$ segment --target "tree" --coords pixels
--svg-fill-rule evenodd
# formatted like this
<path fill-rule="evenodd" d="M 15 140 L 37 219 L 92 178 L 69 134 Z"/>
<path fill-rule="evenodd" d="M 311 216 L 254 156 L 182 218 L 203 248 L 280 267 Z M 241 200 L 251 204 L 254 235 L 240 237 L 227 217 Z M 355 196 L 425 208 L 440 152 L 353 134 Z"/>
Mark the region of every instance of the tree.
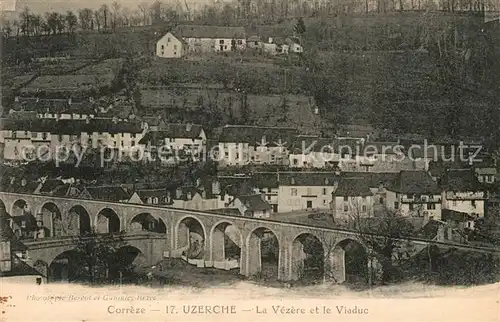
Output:
<path fill-rule="evenodd" d="M 19 17 L 20 21 L 20 26 L 19 26 L 24 36 L 29 36 L 29 32 L 31 27 L 31 21 L 30 21 L 32 16 L 31 15 L 29 7 L 26 6 L 21 13 Z"/>
<path fill-rule="evenodd" d="M 102 23 L 102 17 L 100 9 L 93 12 L 95 23 L 96 23 L 97 31 L 100 31 Z"/>
<path fill-rule="evenodd" d="M 297 22 L 294 28 L 295 33 L 299 35 L 300 36 L 305 33 L 306 29 L 304 21 L 302 17 L 300 17 Z"/>
<path fill-rule="evenodd" d="M 71 11 L 67 11 L 65 19 L 68 30 L 69 33 L 72 34 L 75 32 L 78 21 L 78 19 L 76 15 Z"/>
<path fill-rule="evenodd" d="M 83 271 L 79 273 L 88 278 L 91 284 L 97 282 L 108 275 L 110 267 L 123 263 L 116 262 L 118 250 L 125 245 L 122 233 L 116 234 L 99 234 L 93 230 L 90 234 L 82 236 L 75 237 L 75 248 L 76 258 L 80 261 L 80 265 L 76 265 Z M 128 267 L 123 267 L 123 269 L 131 269 Z"/>
<path fill-rule="evenodd" d="M 121 8 L 120 4 L 116 1 L 115 0 L 112 4 L 112 28 L 113 32 L 116 28 L 117 26 L 117 21 L 119 17 L 119 12 Z"/>
<path fill-rule="evenodd" d="M 109 10 L 109 9 L 108 5 L 104 4 L 100 7 L 100 9 L 99 10 L 102 17 L 103 27 L 105 30 L 108 29 Z"/>
<path fill-rule="evenodd" d="M 138 4 L 138 7 L 141 13 L 142 17 L 142 25 L 145 26 L 147 25 L 148 20 L 147 15 L 148 17 L 148 7 L 147 3 L 143 3 L 145 2 Z"/>
<path fill-rule="evenodd" d="M 80 27 L 84 30 L 92 30 L 93 28 L 93 13 L 91 9 L 85 8 L 80 10 L 79 10 L 78 14 L 80 23 Z"/>
<path fill-rule="evenodd" d="M 366 217 L 366 211 L 361 211 L 361 207 L 355 205 L 350 207 L 349 218 L 349 224 L 350 228 L 356 230 L 361 240 L 368 248 L 368 259 L 371 266 L 374 261 L 379 263 L 381 267 L 381 282 L 386 283 L 397 277 L 398 272 L 393 261 L 394 257 L 401 261 L 404 256 L 400 256 L 399 252 L 405 246 L 405 238 L 413 234 L 414 228 L 412 224 L 398 212 L 388 209 L 379 215 L 374 217 Z M 370 277 L 372 277 L 373 272 L 369 271 Z"/>

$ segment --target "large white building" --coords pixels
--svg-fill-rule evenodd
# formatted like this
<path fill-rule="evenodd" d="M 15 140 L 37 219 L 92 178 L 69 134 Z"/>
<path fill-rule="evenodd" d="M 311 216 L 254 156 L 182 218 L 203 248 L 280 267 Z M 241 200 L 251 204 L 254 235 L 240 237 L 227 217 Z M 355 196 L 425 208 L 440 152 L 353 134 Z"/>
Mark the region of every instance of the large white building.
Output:
<path fill-rule="evenodd" d="M 219 164 L 222 166 L 228 166 L 252 164 L 288 164 L 288 146 L 296 135 L 298 134 L 298 130 L 293 128 L 277 127 L 247 126 L 233 125 L 225 125 L 219 138 L 218 157 Z"/>
<path fill-rule="evenodd" d="M 169 32 L 158 41 L 156 47 L 156 54 L 158 57 L 171 58 L 179 58 L 190 52 L 200 53 L 205 52 L 222 52 L 241 51 L 246 49 L 246 36 L 245 29 L 241 27 L 215 26 L 205 25 L 179 25 L 173 30 Z"/>
<path fill-rule="evenodd" d="M 5 119 L 1 119 L 0 143 L 4 144 L 3 155 L 4 160 L 10 160 L 27 161 L 35 159 L 47 160 L 53 160 L 61 154 L 65 154 L 71 151 L 75 152 L 84 149 L 95 149 L 106 147 L 112 150 L 120 151 L 121 155 L 115 154 L 115 158 L 134 153 L 134 149 L 138 149 L 140 140 L 144 134 L 144 130 L 139 122 L 131 121 L 120 121 L 108 118 L 94 118 L 92 119 Z"/>

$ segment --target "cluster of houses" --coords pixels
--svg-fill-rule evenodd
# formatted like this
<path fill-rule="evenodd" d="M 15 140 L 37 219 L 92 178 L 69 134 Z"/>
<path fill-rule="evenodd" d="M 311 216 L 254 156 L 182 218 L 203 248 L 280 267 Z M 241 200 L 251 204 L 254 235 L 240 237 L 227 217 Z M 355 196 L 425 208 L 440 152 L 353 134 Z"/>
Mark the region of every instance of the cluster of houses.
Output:
<path fill-rule="evenodd" d="M 211 159 L 228 174 L 209 177 L 200 177 L 190 182 L 173 183 L 169 179 L 157 184 L 146 183 L 99 186 L 81 182 L 76 178 L 64 181 L 60 178 L 38 179 L 35 183 L 12 177 L 2 188 L 10 191 L 122 202 L 228 213 L 245 216 L 264 218 L 296 212 L 327 213 L 332 215 L 336 223 L 348 225 L 355 216 L 374 217 L 381 211 L 394 211 L 419 221 L 421 225 L 431 222 L 453 222 L 473 230 L 475 220 L 484 216 L 493 198 L 487 192 L 495 182 L 497 169 L 495 160 L 487 161 L 485 154 L 473 156 L 484 158 L 483 162 L 473 162 L 471 151 L 455 151 L 452 144 L 412 147 L 423 143 L 417 139 L 387 138 L 368 126 L 343 126 L 327 138 L 324 133 L 305 135 L 295 128 L 231 125 L 222 126 L 216 137 L 208 138 L 205 130 L 200 124 L 169 124 L 158 118 L 139 118 L 131 114 L 108 117 L 84 104 L 67 101 L 32 99 L 16 99 L 16 104 L 33 106 L 21 118 L 19 110 L 10 113 L 9 117 L 1 119 L 0 144 L 3 157 L 5 161 L 55 160 L 72 155 L 77 158 L 91 149 L 110 151 L 121 160 L 143 162 L 162 162 L 166 166 L 179 163 L 182 158 L 187 156 L 190 162 Z M 445 157 L 455 156 L 456 162 L 437 162 Z M 249 167 L 259 168 L 248 172 L 244 169 Z"/>
<path fill-rule="evenodd" d="M 294 36 L 286 37 L 266 37 L 259 35 L 248 35 L 244 27 L 215 26 L 207 25 L 178 25 L 176 28 L 168 32 L 156 42 L 156 56 L 163 58 L 181 58 L 189 54 L 195 53 L 232 52 L 239 52 L 247 50 L 254 50 L 264 54 L 273 55 L 293 53 L 303 53 L 303 48 L 299 38 Z"/>

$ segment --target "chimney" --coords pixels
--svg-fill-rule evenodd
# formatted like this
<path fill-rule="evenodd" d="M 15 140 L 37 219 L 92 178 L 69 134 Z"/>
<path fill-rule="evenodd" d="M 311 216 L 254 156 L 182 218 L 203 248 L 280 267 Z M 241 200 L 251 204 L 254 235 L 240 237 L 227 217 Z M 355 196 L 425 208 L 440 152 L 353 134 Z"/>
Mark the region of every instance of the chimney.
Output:
<path fill-rule="evenodd" d="M 116 124 L 118 123 L 118 119 L 115 115 L 112 119 L 112 121 L 115 125 Z"/>
<path fill-rule="evenodd" d="M 182 190 L 179 186 L 176 190 L 176 198 L 179 199 L 182 197 Z"/>
<path fill-rule="evenodd" d="M 85 119 L 86 124 L 90 124 L 90 118 L 87 116 Z"/>
<path fill-rule="evenodd" d="M 19 102 L 19 97 L 17 96 L 16 95 L 14 101 L 17 102 Z"/>
<path fill-rule="evenodd" d="M 70 97 L 68 100 L 68 105 L 71 105 L 72 104 L 72 100 Z"/>
<path fill-rule="evenodd" d="M 89 102 L 92 103 L 94 103 L 94 99 L 91 95 L 89 98 Z"/>
<path fill-rule="evenodd" d="M 36 99 L 36 103 L 39 103 L 40 100 L 38 96 Z"/>
<path fill-rule="evenodd" d="M 191 131 L 192 127 L 192 123 L 187 123 L 186 126 L 186 131 L 189 132 Z"/>
<path fill-rule="evenodd" d="M 273 38 L 271 37 L 268 38 L 268 43 L 271 44 L 273 43 Z"/>
<path fill-rule="evenodd" d="M 21 181 L 21 186 L 23 187 L 27 185 L 27 181 L 24 177 Z"/>

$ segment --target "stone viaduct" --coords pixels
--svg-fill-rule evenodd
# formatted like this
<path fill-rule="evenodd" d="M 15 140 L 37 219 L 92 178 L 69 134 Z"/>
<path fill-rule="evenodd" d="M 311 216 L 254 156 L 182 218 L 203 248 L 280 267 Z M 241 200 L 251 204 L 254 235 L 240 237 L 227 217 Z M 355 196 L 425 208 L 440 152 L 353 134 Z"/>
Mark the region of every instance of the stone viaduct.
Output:
<path fill-rule="evenodd" d="M 278 243 L 277 276 L 281 280 L 297 280 L 302 262 L 307 256 L 304 249 L 304 241 L 306 237 L 317 241 L 324 255 L 324 265 L 329 267 L 330 273 L 336 282 L 342 282 L 346 280 L 345 263 L 345 242 L 353 242 L 363 245 L 355 231 L 325 228 L 246 217 L 225 215 L 208 212 L 170 208 L 150 205 L 55 197 L 51 196 L 0 192 L 0 203 L 12 217 L 21 216 L 27 212 L 40 217 L 48 231 L 46 238 L 23 241 L 27 248 L 28 263 L 34 265 L 38 262 L 50 264 L 60 254 L 74 248 L 74 236 L 81 234 L 94 228 L 98 233 L 109 233 L 124 232 L 124 239 L 128 245 L 140 251 L 149 265 L 153 265 L 165 257 L 181 257 L 193 239 L 197 239 L 201 248 L 200 257 L 197 263 L 203 267 L 219 267 L 226 259 L 225 241 L 228 237 L 239 247 L 239 253 L 237 258 L 240 275 L 252 276 L 262 270 L 261 242 L 266 236 L 274 235 Z M 58 218 L 74 223 L 62 231 L 57 228 L 54 222 Z M 412 243 L 418 245 L 417 250 L 425 247 L 430 241 L 413 239 Z"/>

